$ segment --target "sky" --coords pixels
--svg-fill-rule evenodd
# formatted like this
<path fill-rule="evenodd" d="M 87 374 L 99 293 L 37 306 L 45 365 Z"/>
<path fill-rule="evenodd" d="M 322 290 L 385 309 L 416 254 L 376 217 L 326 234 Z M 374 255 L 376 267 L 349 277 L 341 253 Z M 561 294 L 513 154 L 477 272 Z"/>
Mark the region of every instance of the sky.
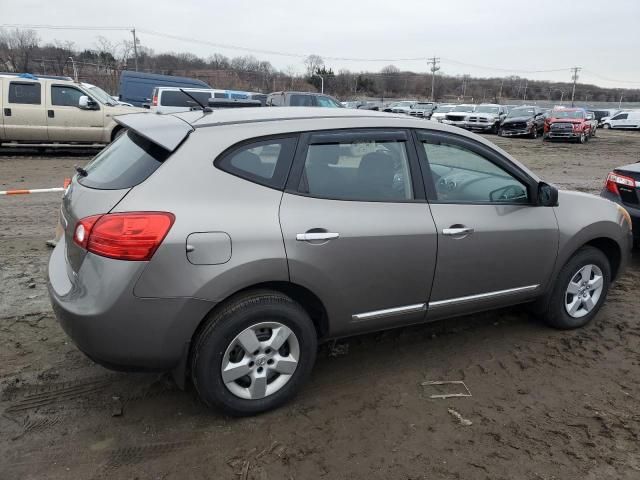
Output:
<path fill-rule="evenodd" d="M 571 81 L 571 66 L 583 67 L 578 81 L 607 87 L 640 88 L 640 0 L 539 0 L 532 2 L 517 0 L 375 0 L 271 1 L 239 0 L 223 2 L 216 0 L 82 0 L 0 0 L 0 25 L 16 24 L 91 27 L 135 27 L 142 45 L 158 52 L 189 52 L 205 58 L 216 52 L 230 57 L 250 54 L 285 71 L 304 72 L 304 57 L 314 53 L 324 58 L 326 66 L 337 71 L 344 68 L 354 71 L 378 71 L 390 63 L 403 70 L 427 72 L 427 57 L 440 57 L 440 73 L 452 75 L 468 74 L 481 77 L 501 77 L 513 75 L 542 80 Z M 95 48 L 97 36 L 101 35 L 115 42 L 132 38 L 128 30 L 66 30 L 36 29 L 44 42 L 55 40 L 73 41 L 78 48 Z M 160 36 L 151 32 L 198 41 L 193 42 Z"/>

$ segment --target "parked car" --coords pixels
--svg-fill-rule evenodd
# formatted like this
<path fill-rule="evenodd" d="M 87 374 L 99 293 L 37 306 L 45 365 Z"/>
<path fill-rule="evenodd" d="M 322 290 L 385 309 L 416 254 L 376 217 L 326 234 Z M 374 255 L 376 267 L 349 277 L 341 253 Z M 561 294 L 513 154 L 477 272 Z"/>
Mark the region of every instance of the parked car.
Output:
<path fill-rule="evenodd" d="M 617 203 L 624 207 L 631 217 L 633 226 L 634 244 L 640 247 L 640 162 L 628 165 L 618 167 L 608 174 L 601 196 Z"/>
<path fill-rule="evenodd" d="M 119 101 L 126 102 L 138 107 L 142 107 L 151 103 L 153 88 L 160 87 L 189 88 L 202 88 L 209 89 L 213 88 L 203 81 L 192 78 L 132 71 L 125 70 L 120 74 L 119 91 Z"/>
<path fill-rule="evenodd" d="M 589 139 L 592 126 L 591 122 L 587 120 L 585 110 L 581 108 L 564 108 L 560 109 L 555 109 L 550 112 L 545 120 L 543 139 L 548 140 L 557 139 L 574 140 L 580 143 L 586 143 Z"/>
<path fill-rule="evenodd" d="M 467 104 L 463 104 L 459 105 L 456 105 L 450 112 L 446 114 L 444 118 L 441 122 L 442 123 L 463 128 L 466 126 L 466 122 L 467 118 L 475 109 L 475 105 Z"/>
<path fill-rule="evenodd" d="M 445 118 L 446 114 L 452 111 L 456 106 L 452 104 L 438 104 L 435 108 L 431 115 L 430 120 L 441 122 Z"/>
<path fill-rule="evenodd" d="M 393 113 L 400 113 L 408 115 L 413 105 L 418 102 L 415 100 L 409 100 L 405 101 L 395 102 L 391 107 L 390 111 Z"/>
<path fill-rule="evenodd" d="M 112 141 L 121 132 L 121 126 L 115 122 L 114 116 L 143 110 L 119 105 L 110 96 L 89 88 L 87 84 L 77 83 L 71 80 L 39 77 L 32 75 L 23 76 L 9 75 L 0 75 L 0 143 L 43 145 L 53 146 L 71 144 L 103 145 Z"/>
<path fill-rule="evenodd" d="M 365 105 L 366 105 L 366 102 L 360 101 L 343 101 L 345 102 L 340 102 L 343 107 L 348 108 L 356 109 L 360 108 Z"/>
<path fill-rule="evenodd" d="M 507 111 L 505 106 L 494 104 L 483 104 L 476 106 L 472 114 L 468 115 L 465 121 L 464 128 L 478 132 L 489 132 L 497 134 L 502 120 L 507 116 Z"/>
<path fill-rule="evenodd" d="M 586 119 L 589 123 L 591 128 L 590 129 L 589 136 L 592 137 L 596 136 L 598 125 L 598 121 L 595 116 L 596 115 L 592 112 L 588 111 L 586 113 Z"/>
<path fill-rule="evenodd" d="M 171 87 L 158 87 L 153 89 L 150 110 L 155 113 L 161 114 L 182 112 L 191 110 L 194 107 L 198 107 L 196 100 L 201 104 L 207 106 L 209 98 L 221 98 L 219 99 L 231 98 L 226 90 L 210 89 L 185 88 Z"/>
<path fill-rule="evenodd" d="M 603 119 L 603 128 L 608 129 L 640 129 L 640 111 L 624 111 L 619 113 L 608 119 Z"/>
<path fill-rule="evenodd" d="M 598 122 L 598 127 L 603 127 L 603 120 L 606 118 L 610 118 L 619 112 L 619 109 L 593 109 L 595 110 L 588 110 L 593 113 L 595 117 Z"/>
<path fill-rule="evenodd" d="M 543 110 L 536 106 L 522 106 L 511 109 L 503 120 L 500 127 L 499 136 L 528 136 L 535 139 L 544 131 L 544 114 Z"/>
<path fill-rule="evenodd" d="M 469 132 L 432 122 L 365 111 L 289 108 L 243 108 L 172 115 L 131 114 L 117 119 L 129 131 L 101 153 L 73 179 L 62 200 L 61 219 L 66 231 L 49 260 L 49 293 L 61 326 L 85 354 L 111 368 L 171 370 L 181 386 L 188 374 L 203 402 L 237 415 L 256 414 L 284 403 L 298 390 L 310 373 L 319 341 L 528 302 L 549 325 L 561 329 L 581 327 L 594 318 L 605 300 L 610 284 L 623 270 L 629 255 L 631 232 L 628 214 L 616 204 L 589 194 L 556 190 L 492 143 Z M 354 146 L 366 146 L 354 157 Z"/>
<path fill-rule="evenodd" d="M 410 116 L 418 117 L 419 118 L 430 119 L 434 109 L 436 105 L 434 102 L 417 102 L 411 106 L 408 112 Z"/>
<path fill-rule="evenodd" d="M 266 94 L 261 93 L 257 92 L 251 92 L 248 98 L 250 100 L 257 100 L 261 102 L 262 106 L 266 106 L 266 103 L 268 95 Z"/>
<path fill-rule="evenodd" d="M 345 108 L 335 99 L 327 95 L 323 94 L 307 92 L 288 92 L 275 92 L 268 94 L 266 102 L 266 106 L 276 106 L 281 107 L 285 106 L 306 107 L 317 107 L 340 108 Z"/>

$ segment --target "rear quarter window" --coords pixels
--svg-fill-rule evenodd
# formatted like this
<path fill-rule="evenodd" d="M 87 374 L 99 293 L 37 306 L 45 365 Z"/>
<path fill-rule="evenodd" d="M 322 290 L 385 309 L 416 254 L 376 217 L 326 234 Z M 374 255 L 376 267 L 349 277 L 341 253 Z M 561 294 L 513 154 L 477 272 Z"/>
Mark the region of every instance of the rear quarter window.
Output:
<path fill-rule="evenodd" d="M 87 176 L 79 176 L 77 181 L 85 187 L 98 189 L 113 190 L 130 188 L 141 183 L 154 173 L 169 156 L 170 152 L 147 140 L 132 131 L 128 131 L 99 153 L 86 167 Z"/>
<path fill-rule="evenodd" d="M 214 165 L 220 169 L 238 177 L 272 188 L 283 189 L 285 185 L 294 156 L 297 143 L 297 136 L 263 139 L 253 139 L 231 148 L 215 161 Z"/>

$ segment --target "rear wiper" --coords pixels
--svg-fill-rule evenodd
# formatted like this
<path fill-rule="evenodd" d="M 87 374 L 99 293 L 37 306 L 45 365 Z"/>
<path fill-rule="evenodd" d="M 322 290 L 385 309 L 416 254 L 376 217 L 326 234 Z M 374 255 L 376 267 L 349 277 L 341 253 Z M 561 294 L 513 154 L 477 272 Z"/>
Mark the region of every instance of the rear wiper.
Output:
<path fill-rule="evenodd" d="M 74 167 L 77 173 L 82 177 L 86 177 L 88 174 L 88 172 L 82 167 L 78 165 L 75 165 Z"/>
<path fill-rule="evenodd" d="M 203 112 L 210 112 L 213 110 L 209 107 L 203 104 L 196 98 L 181 88 L 179 90 L 184 94 L 194 101 L 196 104 L 200 106 Z"/>

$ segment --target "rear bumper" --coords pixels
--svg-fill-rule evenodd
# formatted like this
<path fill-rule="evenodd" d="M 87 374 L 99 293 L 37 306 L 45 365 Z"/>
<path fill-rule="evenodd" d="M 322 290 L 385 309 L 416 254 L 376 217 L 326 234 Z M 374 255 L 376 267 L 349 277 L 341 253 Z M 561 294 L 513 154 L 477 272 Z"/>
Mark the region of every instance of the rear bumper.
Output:
<path fill-rule="evenodd" d="M 54 250 L 49 262 L 49 272 L 48 288 L 53 309 L 64 331 L 82 351 L 95 361 L 110 368 L 133 370 L 168 370 L 178 366 L 186 347 L 199 323 L 214 305 L 207 301 L 189 298 L 140 298 L 133 295 L 133 286 L 147 263 L 113 260 L 91 254 L 87 254 L 78 272 L 70 274 L 67 266 L 65 242 L 63 238 Z"/>
<path fill-rule="evenodd" d="M 600 196 L 616 203 L 623 207 L 629 214 L 631 218 L 632 222 L 632 233 L 633 237 L 636 242 L 640 241 L 640 207 L 633 207 L 623 203 L 619 197 L 605 189 L 603 189 L 600 194 Z"/>

